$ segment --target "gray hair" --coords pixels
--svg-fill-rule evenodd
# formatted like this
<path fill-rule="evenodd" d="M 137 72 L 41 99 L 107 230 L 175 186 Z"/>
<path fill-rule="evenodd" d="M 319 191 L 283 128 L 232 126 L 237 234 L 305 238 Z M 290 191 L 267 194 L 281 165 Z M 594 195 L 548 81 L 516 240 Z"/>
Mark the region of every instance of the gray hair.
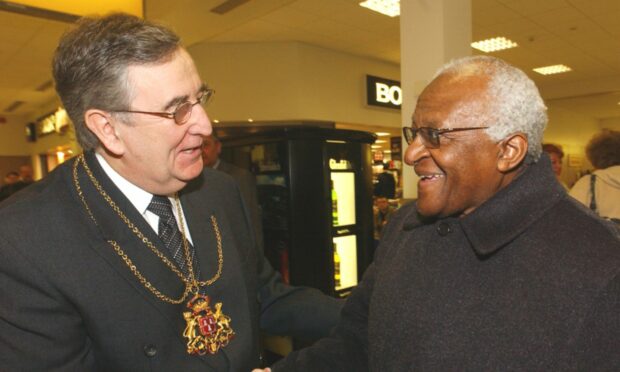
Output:
<path fill-rule="evenodd" d="M 521 132 L 527 136 L 528 142 L 528 152 L 525 163 L 536 163 L 542 154 L 542 142 L 543 132 L 548 122 L 547 109 L 534 82 L 521 70 L 498 58 L 487 56 L 469 56 L 451 61 L 439 69 L 436 76 L 444 74 L 483 76 L 489 77 L 487 92 L 490 103 L 491 112 L 488 112 L 488 123 L 490 127 L 484 131 L 495 141 L 499 141 L 511 134 Z"/>
<path fill-rule="evenodd" d="M 131 89 L 127 77 L 127 68 L 132 65 L 143 65 L 167 61 L 180 46 L 180 38 L 169 29 L 128 14 L 115 13 L 101 18 L 83 18 L 78 22 L 77 27 L 63 36 L 55 52 L 52 64 L 56 90 L 76 130 L 77 139 L 84 150 L 96 149 L 100 145 L 97 137 L 88 129 L 84 121 L 84 115 L 87 110 L 94 108 L 105 110 L 118 110 L 127 109 L 131 98 Z"/>

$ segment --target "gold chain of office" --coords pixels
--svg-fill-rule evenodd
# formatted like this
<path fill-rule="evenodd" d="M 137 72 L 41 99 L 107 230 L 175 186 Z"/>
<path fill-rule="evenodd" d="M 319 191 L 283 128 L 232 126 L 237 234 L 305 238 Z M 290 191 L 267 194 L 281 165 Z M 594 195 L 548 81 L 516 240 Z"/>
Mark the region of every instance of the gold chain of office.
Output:
<path fill-rule="evenodd" d="M 179 304 L 185 301 L 190 293 L 197 294 L 200 287 L 210 285 L 217 281 L 221 275 L 223 266 L 223 258 L 221 237 L 216 218 L 212 214 L 211 221 L 217 241 L 218 267 L 217 272 L 211 279 L 200 282 L 196 279 L 194 274 L 192 260 L 189 250 L 189 246 L 185 234 L 183 215 L 181 212 L 179 199 L 176 193 L 174 198 L 177 214 L 180 220 L 181 230 L 185 259 L 188 270 L 188 277 L 186 278 L 168 258 L 159 250 L 154 245 L 126 216 L 112 199 L 101 186 L 86 163 L 83 153 L 76 160 L 73 165 L 73 180 L 78 194 L 88 214 L 95 224 L 99 225 L 87 203 L 80 185 L 77 174 L 78 164 L 82 165 L 93 185 L 108 204 L 135 235 L 167 266 L 185 283 L 185 289 L 182 297 L 176 300 L 163 294 L 148 281 L 140 272 L 133 262 L 121 248 L 116 241 L 112 240 L 107 241 L 121 258 L 144 287 L 153 293 L 160 300 L 173 304 Z"/>

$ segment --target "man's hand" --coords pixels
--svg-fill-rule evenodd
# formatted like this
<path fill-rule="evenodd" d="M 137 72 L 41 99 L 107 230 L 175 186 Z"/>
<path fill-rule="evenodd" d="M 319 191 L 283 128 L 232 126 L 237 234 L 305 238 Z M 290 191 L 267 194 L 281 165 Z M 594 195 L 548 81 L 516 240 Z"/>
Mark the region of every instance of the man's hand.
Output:
<path fill-rule="evenodd" d="M 253 369 L 252 372 L 271 372 L 271 369 L 270 368 L 267 368 L 263 369 Z"/>

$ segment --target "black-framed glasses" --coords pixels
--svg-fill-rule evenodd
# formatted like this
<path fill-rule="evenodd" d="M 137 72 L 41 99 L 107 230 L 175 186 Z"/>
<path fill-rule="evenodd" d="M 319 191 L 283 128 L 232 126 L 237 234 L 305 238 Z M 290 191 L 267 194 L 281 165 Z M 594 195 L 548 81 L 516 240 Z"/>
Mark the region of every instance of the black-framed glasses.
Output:
<path fill-rule="evenodd" d="M 202 90 L 202 93 L 195 102 L 187 101 L 182 103 L 172 112 L 155 112 L 131 110 L 110 110 L 111 112 L 144 114 L 153 115 L 166 118 L 173 119 L 177 125 L 185 124 L 190 118 L 194 106 L 199 104 L 205 106 L 209 103 L 216 90 L 209 88 Z"/>
<path fill-rule="evenodd" d="M 418 128 L 410 127 L 402 127 L 403 134 L 408 145 L 412 144 L 419 133 L 421 136 L 422 141 L 425 146 L 431 148 L 438 148 L 440 145 L 440 136 L 446 133 L 462 131 L 485 129 L 490 128 L 485 126 L 486 127 L 476 127 L 454 128 L 444 128 L 440 129 L 428 127 L 422 127 Z"/>

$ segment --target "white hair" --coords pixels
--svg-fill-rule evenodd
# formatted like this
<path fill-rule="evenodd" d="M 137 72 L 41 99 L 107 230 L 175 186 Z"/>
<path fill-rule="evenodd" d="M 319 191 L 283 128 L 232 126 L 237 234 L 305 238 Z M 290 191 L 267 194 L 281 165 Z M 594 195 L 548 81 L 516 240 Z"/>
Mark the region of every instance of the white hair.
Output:
<path fill-rule="evenodd" d="M 538 161 L 542 152 L 542 136 L 548 121 L 546 107 L 535 84 L 524 72 L 500 59 L 488 56 L 470 56 L 451 61 L 439 69 L 435 76 L 446 74 L 477 76 L 485 76 L 489 78 L 487 90 L 488 102 L 487 120 L 489 128 L 484 131 L 495 141 L 499 141 L 514 133 L 520 132 L 526 134 L 528 141 L 528 152 L 525 163 L 533 163 Z"/>

